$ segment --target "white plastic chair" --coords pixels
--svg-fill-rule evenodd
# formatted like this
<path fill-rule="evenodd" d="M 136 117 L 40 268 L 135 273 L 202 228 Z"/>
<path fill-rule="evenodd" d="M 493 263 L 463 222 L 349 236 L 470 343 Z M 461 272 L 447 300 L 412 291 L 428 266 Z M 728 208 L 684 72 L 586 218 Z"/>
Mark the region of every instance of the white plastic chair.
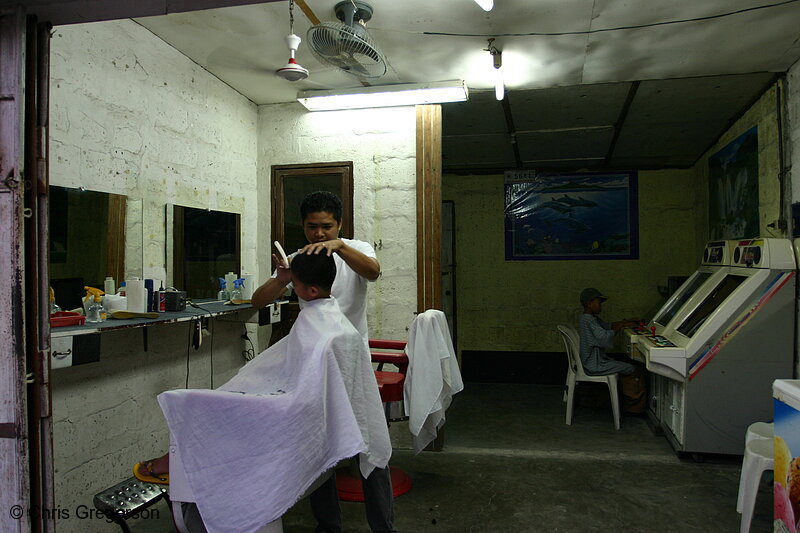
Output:
<path fill-rule="evenodd" d="M 747 533 L 750 528 L 756 497 L 762 476 L 764 471 L 774 469 L 774 427 L 773 423 L 757 422 L 749 426 L 746 435 L 746 444 L 741 473 L 737 504 L 737 512 L 742 514 L 740 529 L 740 533 Z"/>
<path fill-rule="evenodd" d="M 568 370 L 564 400 L 567 404 L 566 415 L 566 424 L 571 425 L 573 410 L 575 388 L 578 381 L 607 383 L 611 401 L 614 424 L 615 429 L 620 430 L 620 418 L 618 392 L 618 373 L 604 375 L 592 376 L 585 374 L 579 354 L 579 338 L 577 332 L 571 327 L 559 324 L 558 329 L 563 338 L 568 358 Z"/>

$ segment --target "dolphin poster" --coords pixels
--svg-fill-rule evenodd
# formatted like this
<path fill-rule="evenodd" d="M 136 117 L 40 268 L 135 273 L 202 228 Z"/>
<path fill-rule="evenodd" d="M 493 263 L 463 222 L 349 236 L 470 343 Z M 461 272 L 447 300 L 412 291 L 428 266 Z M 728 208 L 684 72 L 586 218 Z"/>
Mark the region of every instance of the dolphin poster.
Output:
<path fill-rule="evenodd" d="M 505 218 L 506 260 L 628 259 L 638 259 L 638 221 L 637 172 L 628 172 L 540 174 L 525 181 L 506 180 L 505 189 Z"/>

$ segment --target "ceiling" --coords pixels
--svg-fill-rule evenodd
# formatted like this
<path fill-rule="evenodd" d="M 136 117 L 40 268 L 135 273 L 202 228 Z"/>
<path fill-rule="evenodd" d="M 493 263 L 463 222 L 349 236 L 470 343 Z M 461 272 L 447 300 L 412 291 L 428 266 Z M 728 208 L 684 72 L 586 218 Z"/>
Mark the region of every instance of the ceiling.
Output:
<path fill-rule="evenodd" d="M 446 172 L 492 172 L 514 168 L 658 168 L 691 166 L 728 126 L 800 57 L 800 0 L 650 0 L 645 4 L 635 0 L 497 0 L 493 11 L 486 13 L 471 0 L 372 0 L 373 17 L 365 26 L 388 61 L 388 73 L 370 85 L 464 79 L 470 88 L 469 102 L 443 105 L 443 162 Z M 145 0 L 133 8 L 127 2 L 104 0 L 29 1 L 35 9 L 55 11 L 52 20 L 63 22 L 167 13 L 133 19 L 257 104 L 292 102 L 300 89 L 359 87 L 363 81 L 318 63 L 304 40 L 312 17 L 334 22 L 336 0 L 294 0 L 294 32 L 304 38 L 297 54 L 298 62 L 311 72 L 308 80 L 291 83 L 273 75 L 289 58 L 284 38 L 289 32 L 289 1 L 258 3 L 230 0 Z M 491 36 L 502 55 L 507 96 L 501 103 L 494 99 L 490 53 L 484 50 Z M 238 3 L 247 5 L 187 12 L 195 8 Z"/>

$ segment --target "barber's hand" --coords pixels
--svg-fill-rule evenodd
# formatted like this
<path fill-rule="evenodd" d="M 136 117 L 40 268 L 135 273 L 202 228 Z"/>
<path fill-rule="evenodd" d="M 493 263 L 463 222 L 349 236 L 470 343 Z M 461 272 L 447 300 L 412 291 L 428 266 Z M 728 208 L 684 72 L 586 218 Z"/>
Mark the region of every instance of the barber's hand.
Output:
<path fill-rule="evenodd" d="M 291 282 L 291 271 L 290 266 L 284 264 L 283 260 L 276 255 L 277 254 L 272 254 L 273 261 L 276 265 L 276 279 L 285 285 Z"/>
<path fill-rule="evenodd" d="M 331 256 L 335 252 L 339 250 L 344 244 L 340 238 L 326 241 L 308 244 L 299 250 L 299 253 L 312 254 L 316 255 L 324 252 L 327 256 Z"/>

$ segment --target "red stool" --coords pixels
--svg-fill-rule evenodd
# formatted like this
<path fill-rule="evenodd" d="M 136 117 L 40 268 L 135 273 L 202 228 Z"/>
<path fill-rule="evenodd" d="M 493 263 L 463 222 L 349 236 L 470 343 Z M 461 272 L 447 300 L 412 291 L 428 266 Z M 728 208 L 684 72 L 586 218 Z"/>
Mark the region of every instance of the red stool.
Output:
<path fill-rule="evenodd" d="M 378 363 L 378 368 L 375 373 L 381 399 L 385 407 L 387 421 L 395 421 L 408 419 L 404 416 L 391 416 L 391 407 L 394 402 L 398 402 L 402 410 L 404 383 L 409 361 L 404 351 L 407 343 L 403 341 L 369 339 L 369 345 L 371 349 L 388 350 L 395 350 L 390 352 L 382 351 L 371 351 L 371 358 L 373 362 Z M 364 502 L 361 480 L 358 472 L 353 473 L 349 467 L 338 468 L 336 474 L 337 492 L 341 501 Z M 395 498 L 411 490 L 412 482 L 409 476 L 399 468 L 390 467 L 393 492 Z M 397 367 L 398 371 L 387 371 L 382 368 L 388 363 Z"/>

